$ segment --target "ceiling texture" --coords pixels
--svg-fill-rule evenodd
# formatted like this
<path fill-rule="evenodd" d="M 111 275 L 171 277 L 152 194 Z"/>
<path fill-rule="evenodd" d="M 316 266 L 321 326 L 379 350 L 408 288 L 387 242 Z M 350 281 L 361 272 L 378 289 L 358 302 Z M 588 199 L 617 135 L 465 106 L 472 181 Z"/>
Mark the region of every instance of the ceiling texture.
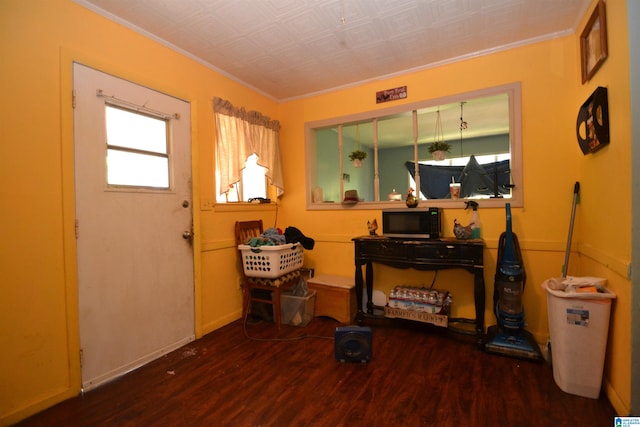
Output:
<path fill-rule="evenodd" d="M 145 35 L 279 102 L 313 95 L 444 64 L 514 47 L 574 33 L 592 0 L 74 0 L 79 4 Z"/>

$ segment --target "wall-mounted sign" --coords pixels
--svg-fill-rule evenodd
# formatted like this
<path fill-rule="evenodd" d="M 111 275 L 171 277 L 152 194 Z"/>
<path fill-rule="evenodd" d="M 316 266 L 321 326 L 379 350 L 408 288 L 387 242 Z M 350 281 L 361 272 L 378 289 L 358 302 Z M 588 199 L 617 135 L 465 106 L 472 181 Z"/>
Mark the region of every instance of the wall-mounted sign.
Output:
<path fill-rule="evenodd" d="M 380 103 L 404 99 L 407 97 L 407 86 L 398 87 L 393 89 L 389 89 L 381 91 L 376 92 L 376 103 Z"/>
<path fill-rule="evenodd" d="M 602 148 L 609 143 L 609 127 L 608 104 L 607 88 L 599 86 L 579 109 L 576 127 L 577 139 L 583 154 L 587 154 L 592 153 Z"/>

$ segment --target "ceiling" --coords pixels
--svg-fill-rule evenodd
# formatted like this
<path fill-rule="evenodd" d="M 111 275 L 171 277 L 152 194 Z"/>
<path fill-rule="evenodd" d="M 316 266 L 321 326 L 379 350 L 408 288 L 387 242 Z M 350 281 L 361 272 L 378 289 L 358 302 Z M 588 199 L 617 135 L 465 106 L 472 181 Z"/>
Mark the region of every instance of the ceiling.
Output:
<path fill-rule="evenodd" d="M 247 86 L 277 101 L 283 101 L 312 95 L 521 45 L 573 33 L 592 0 L 74 0 L 79 4 L 154 39 Z"/>

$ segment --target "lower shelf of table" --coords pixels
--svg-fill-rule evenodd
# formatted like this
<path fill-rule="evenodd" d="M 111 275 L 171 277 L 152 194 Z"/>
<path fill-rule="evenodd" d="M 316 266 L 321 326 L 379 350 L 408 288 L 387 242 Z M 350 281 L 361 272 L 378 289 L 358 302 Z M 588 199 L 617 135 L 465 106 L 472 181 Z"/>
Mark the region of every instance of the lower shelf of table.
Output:
<path fill-rule="evenodd" d="M 377 321 L 386 320 L 392 321 L 396 319 L 414 321 L 425 323 L 441 327 L 458 334 L 471 335 L 476 337 L 477 344 L 480 348 L 484 348 L 485 335 L 483 328 L 479 329 L 476 324 L 476 319 L 466 318 L 455 318 L 444 315 L 392 308 L 388 307 L 374 306 L 373 313 L 360 311 L 356 313 L 355 320 L 356 324 L 363 326 L 367 320 Z M 381 314 L 375 314 L 376 312 Z"/>
<path fill-rule="evenodd" d="M 424 312 L 412 310 L 408 310 L 386 306 L 384 308 L 384 316 L 387 318 L 397 318 L 410 320 L 433 324 L 434 325 L 442 327 L 448 327 L 448 314 L 440 314 Z"/>

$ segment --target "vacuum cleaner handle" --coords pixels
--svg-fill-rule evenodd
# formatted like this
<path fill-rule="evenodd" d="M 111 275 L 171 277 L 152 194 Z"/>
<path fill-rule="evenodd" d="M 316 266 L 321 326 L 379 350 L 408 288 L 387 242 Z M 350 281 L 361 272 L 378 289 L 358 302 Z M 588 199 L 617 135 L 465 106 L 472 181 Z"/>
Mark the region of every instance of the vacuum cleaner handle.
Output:
<path fill-rule="evenodd" d="M 512 227 L 511 207 L 509 202 L 505 204 L 506 210 L 506 231 L 504 234 L 505 239 L 504 244 L 504 252 L 501 258 L 499 256 L 499 268 L 502 273 L 506 275 L 517 275 L 520 273 L 521 265 L 520 261 L 516 256 Z"/>

